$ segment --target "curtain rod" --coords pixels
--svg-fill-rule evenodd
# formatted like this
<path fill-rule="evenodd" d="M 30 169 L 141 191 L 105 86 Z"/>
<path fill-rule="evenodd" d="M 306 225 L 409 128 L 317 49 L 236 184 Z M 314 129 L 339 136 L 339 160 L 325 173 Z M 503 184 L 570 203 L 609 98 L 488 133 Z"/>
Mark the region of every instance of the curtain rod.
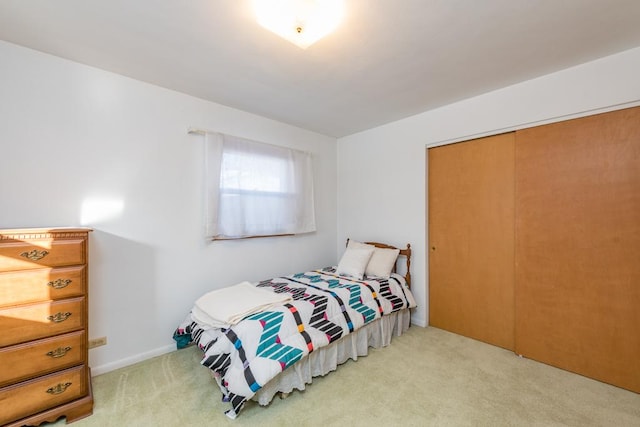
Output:
<path fill-rule="evenodd" d="M 187 130 L 187 133 L 190 134 L 194 134 L 205 135 L 208 133 L 217 133 L 215 132 L 206 130 L 198 128 L 193 127 L 189 127 Z"/>
<path fill-rule="evenodd" d="M 242 139 L 253 142 L 279 148 L 292 150 L 308 154 L 312 157 L 312 153 L 307 151 L 291 147 L 268 143 L 234 135 L 226 134 L 220 132 L 199 128 L 194 127 L 190 127 L 186 130 L 188 134 L 194 134 L 206 136 L 209 133 L 224 135 L 227 135 L 236 138 Z"/>

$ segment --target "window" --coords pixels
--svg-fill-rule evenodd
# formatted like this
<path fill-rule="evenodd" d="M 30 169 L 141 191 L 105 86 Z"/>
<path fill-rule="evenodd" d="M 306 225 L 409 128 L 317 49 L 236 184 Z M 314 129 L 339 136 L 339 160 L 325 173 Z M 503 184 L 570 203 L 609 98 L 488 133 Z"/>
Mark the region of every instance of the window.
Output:
<path fill-rule="evenodd" d="M 266 144 L 226 135 L 208 133 L 206 138 L 207 180 L 207 236 L 216 239 L 228 239 L 276 235 L 305 233 L 315 231 L 315 221 L 313 197 L 312 164 L 310 154 L 296 150 Z"/>

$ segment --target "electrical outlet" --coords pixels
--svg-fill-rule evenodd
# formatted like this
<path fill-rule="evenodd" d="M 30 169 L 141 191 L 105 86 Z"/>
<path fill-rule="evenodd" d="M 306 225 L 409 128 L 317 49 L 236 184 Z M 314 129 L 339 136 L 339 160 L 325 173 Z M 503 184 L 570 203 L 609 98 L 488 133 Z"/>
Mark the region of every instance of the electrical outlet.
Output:
<path fill-rule="evenodd" d="M 88 348 L 91 349 L 96 347 L 103 346 L 107 344 L 107 337 L 100 337 L 93 339 L 89 340 L 88 344 Z"/>

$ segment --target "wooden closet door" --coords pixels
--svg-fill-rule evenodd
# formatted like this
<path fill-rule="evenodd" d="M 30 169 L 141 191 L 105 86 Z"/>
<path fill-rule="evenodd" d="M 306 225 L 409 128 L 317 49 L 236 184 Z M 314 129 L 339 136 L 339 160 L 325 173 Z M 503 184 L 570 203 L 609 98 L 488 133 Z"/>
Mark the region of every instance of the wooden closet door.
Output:
<path fill-rule="evenodd" d="M 633 108 L 524 130 L 516 132 L 516 352 L 529 358 L 635 391 L 640 393 L 640 108 Z"/>
<path fill-rule="evenodd" d="M 505 348 L 513 350 L 514 330 L 513 282 L 514 276 L 514 133 L 500 135 L 428 149 L 429 271 L 429 321 L 430 325 Z"/>

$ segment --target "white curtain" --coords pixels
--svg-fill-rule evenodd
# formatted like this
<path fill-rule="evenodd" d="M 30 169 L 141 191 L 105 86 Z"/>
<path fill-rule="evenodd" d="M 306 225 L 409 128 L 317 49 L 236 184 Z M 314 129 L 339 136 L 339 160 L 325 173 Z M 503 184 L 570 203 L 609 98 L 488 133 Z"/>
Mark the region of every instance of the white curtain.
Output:
<path fill-rule="evenodd" d="M 206 133 L 206 203 L 207 211 L 206 220 L 207 236 L 213 238 L 238 238 L 271 235 L 309 233 L 316 230 L 314 208 L 312 159 L 309 153 L 217 133 Z"/>

